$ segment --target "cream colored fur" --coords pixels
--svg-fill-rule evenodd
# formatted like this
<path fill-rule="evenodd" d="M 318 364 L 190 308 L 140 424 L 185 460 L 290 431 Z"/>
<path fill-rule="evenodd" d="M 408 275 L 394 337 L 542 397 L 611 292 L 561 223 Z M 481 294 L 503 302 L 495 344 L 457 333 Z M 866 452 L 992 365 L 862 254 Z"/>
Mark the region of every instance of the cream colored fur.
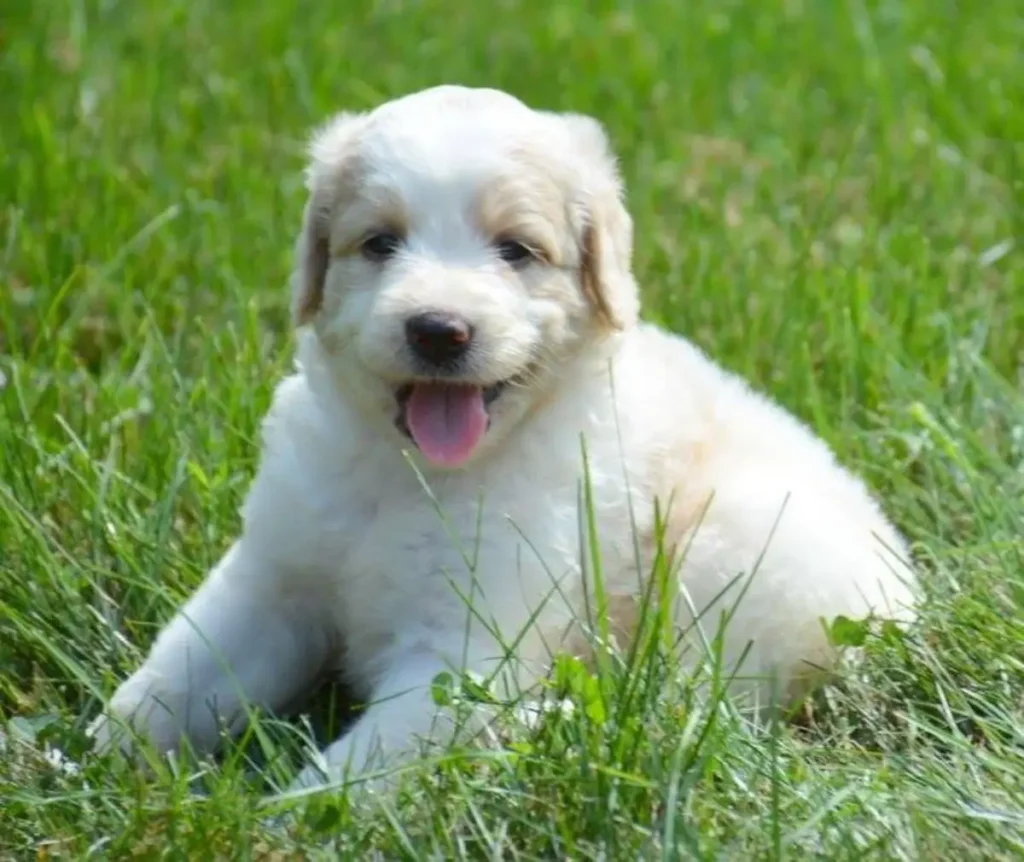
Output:
<path fill-rule="evenodd" d="M 126 738 L 115 731 L 127 721 L 161 751 L 174 749 L 185 735 L 200 752 L 216 747 L 218 720 L 235 733 L 245 724 L 244 704 L 283 709 L 324 674 L 340 673 L 371 703 L 352 728 L 325 750 L 321 763 L 330 779 L 408 757 L 421 737 L 442 740 L 447 730 L 429 694 L 432 679 L 443 669 L 467 669 L 487 675 L 505 661 L 504 685 L 526 689 L 543 674 L 554 649 L 585 650 L 584 572 L 580 536 L 581 439 L 586 444 L 613 629 L 628 633 L 653 547 L 655 501 L 668 511 L 668 538 L 682 553 L 677 619 L 697 642 L 689 607 L 704 612 L 705 635 L 712 637 L 720 614 L 746 589 L 725 635 L 725 659 L 732 665 L 749 649 L 733 694 L 767 702 L 773 674 L 789 699 L 799 694 L 810 671 L 835 662 L 821 623 L 837 615 L 909 618 L 914 586 L 907 547 L 864 488 L 803 425 L 679 337 L 638 321 L 638 292 L 631 270 L 632 227 L 605 134 L 592 118 L 534 111 L 498 91 L 440 87 L 399 99 L 366 114 L 339 116 L 316 134 L 311 150 L 310 197 L 298 243 L 293 305 L 299 329 L 298 370 L 279 384 L 264 426 L 262 462 L 244 507 L 244 530 L 205 582 L 160 635 L 143 666 L 121 686 L 92 730 L 102 749 Z M 468 463 L 456 470 L 433 467 L 395 426 L 396 390 L 424 374 L 410 359 L 401 333 L 407 316 L 427 308 L 462 314 L 475 328 L 473 351 L 459 376 L 482 385 L 514 379 L 490 407 L 490 429 Z M 393 228 L 403 239 L 401 254 L 386 261 L 369 259 L 360 246 L 368 233 Z M 495 254 L 495 242 L 511 237 L 529 244 L 536 257 L 512 266 Z M 314 785 L 324 777 L 312 763 L 296 784 Z M 646 561 L 637 572 L 633 528 Z"/>

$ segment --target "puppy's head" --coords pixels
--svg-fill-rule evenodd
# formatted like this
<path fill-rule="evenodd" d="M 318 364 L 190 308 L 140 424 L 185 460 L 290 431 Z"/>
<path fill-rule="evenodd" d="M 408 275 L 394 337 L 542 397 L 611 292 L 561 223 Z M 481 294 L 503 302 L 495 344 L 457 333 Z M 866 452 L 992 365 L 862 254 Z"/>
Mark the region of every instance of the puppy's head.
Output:
<path fill-rule="evenodd" d="M 509 433 L 556 379 L 559 367 L 608 335 L 635 324 L 638 300 L 630 268 L 632 224 L 621 200 L 620 181 L 602 128 L 589 117 L 533 111 L 509 95 L 493 90 L 439 87 L 389 102 L 371 113 L 338 115 L 313 137 L 308 175 L 309 196 L 300 237 L 292 307 L 297 325 L 311 325 L 338 386 L 367 417 L 386 420 L 389 432 L 412 440 L 429 463 L 450 469 L 470 462 Z"/>

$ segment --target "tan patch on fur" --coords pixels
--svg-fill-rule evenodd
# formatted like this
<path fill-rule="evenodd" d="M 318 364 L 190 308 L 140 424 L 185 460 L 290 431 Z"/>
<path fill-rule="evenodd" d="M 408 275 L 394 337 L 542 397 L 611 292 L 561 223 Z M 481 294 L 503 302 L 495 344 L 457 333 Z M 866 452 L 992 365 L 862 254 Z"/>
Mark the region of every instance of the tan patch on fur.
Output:
<path fill-rule="evenodd" d="M 320 235 L 320 229 L 316 223 L 319 216 L 315 213 L 310 213 L 308 218 L 311 223 L 306 229 L 310 232 L 304 241 L 305 247 L 301 264 L 302 270 L 300 277 L 304 282 L 293 312 L 295 326 L 302 326 L 312 321 L 322 305 L 325 279 L 329 260 L 329 249 L 326 235 Z"/>
<path fill-rule="evenodd" d="M 342 115 L 318 133 L 311 144 L 312 161 L 306 174 L 310 195 L 306 205 L 299 247 L 298 271 L 296 275 L 302 282 L 293 306 L 293 317 L 296 327 L 312 321 L 322 306 L 326 274 L 329 265 L 333 224 L 340 211 L 359 198 L 367 168 L 355 148 L 356 132 L 361 126 L 361 117 Z"/>
<path fill-rule="evenodd" d="M 709 486 L 710 463 L 721 429 L 716 427 L 714 415 L 715 402 L 713 395 L 695 387 L 692 391 L 697 397 L 696 415 L 701 418 L 702 426 L 694 437 L 678 441 L 673 448 L 652 451 L 646 470 L 646 476 L 658 477 L 653 489 L 660 508 L 665 551 L 674 557 L 685 553 L 687 544 L 694 532 L 700 525 L 713 499 L 713 491 Z M 656 537 L 652 534 L 641 537 L 642 545 L 652 560 L 655 552 Z M 665 363 L 673 361 L 672 357 L 665 355 Z"/>
<path fill-rule="evenodd" d="M 610 329 L 618 330 L 622 327 L 608 301 L 603 286 L 600 261 L 602 252 L 597 228 L 589 223 L 584 230 L 581 252 L 580 280 L 583 293 L 594 308 L 600 321 Z"/>
<path fill-rule="evenodd" d="M 337 190 L 333 217 L 330 228 L 330 257 L 343 257 L 357 252 L 364 241 L 375 233 L 390 232 L 402 237 L 408 234 L 410 227 L 409 215 L 405 200 L 397 190 L 386 186 L 367 186 L 362 168 L 357 164 L 351 167 L 344 185 Z"/>
<path fill-rule="evenodd" d="M 566 232 L 567 228 L 562 217 L 562 195 L 554 184 L 542 182 L 539 174 L 528 179 L 518 176 L 487 184 L 479 193 L 474 203 L 474 221 L 483 236 L 496 241 L 507 239 L 524 243 L 542 260 L 554 266 L 564 266 L 563 252 L 557 239 Z"/>
<path fill-rule="evenodd" d="M 314 188 L 306 213 L 303 268 L 305 284 L 296 307 L 296 325 L 310 322 L 322 308 L 326 273 L 330 260 L 358 253 L 362 243 L 374 233 L 392 232 L 404 237 L 408 231 L 408 215 L 404 200 L 393 189 L 366 187 L 366 167 L 358 156 L 351 156 L 333 169 L 330 178 Z"/>
<path fill-rule="evenodd" d="M 322 308 L 326 274 L 332 252 L 331 245 L 332 224 L 339 209 L 358 198 L 363 170 L 360 160 L 351 157 L 340 163 L 328 179 L 322 177 L 314 179 L 314 185 L 305 213 L 301 245 L 300 276 L 304 281 L 294 309 L 295 324 L 299 326 L 310 322 Z"/>

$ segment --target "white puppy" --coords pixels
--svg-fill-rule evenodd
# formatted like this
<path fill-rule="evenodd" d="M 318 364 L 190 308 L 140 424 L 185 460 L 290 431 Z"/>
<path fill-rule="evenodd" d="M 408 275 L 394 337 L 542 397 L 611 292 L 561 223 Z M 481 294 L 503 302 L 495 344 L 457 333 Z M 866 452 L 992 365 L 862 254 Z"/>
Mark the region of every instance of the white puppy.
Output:
<path fill-rule="evenodd" d="M 103 748 L 116 740 L 115 726 L 127 722 L 163 751 L 187 738 L 198 751 L 211 751 L 222 725 L 236 733 L 246 721 L 245 703 L 281 710 L 324 674 L 341 673 L 370 704 L 349 731 L 326 749 L 321 764 L 332 779 L 412 753 L 417 740 L 448 733 L 430 696 L 431 682 L 441 670 L 506 671 L 503 684 L 523 690 L 539 679 L 555 650 L 583 651 L 588 643 L 587 608 L 596 590 L 583 510 L 584 446 L 611 631 L 628 638 L 656 544 L 656 508 L 679 559 L 675 616 L 696 639 L 695 610 L 712 638 L 724 610 L 733 609 L 721 650 L 728 671 L 744 660 L 733 691 L 767 700 L 773 677 L 787 699 L 801 693 L 811 672 L 835 662 L 823 622 L 837 615 L 908 617 L 913 597 L 907 547 L 864 488 L 803 425 L 714 364 L 686 340 L 638 322 L 638 292 L 631 270 L 632 226 L 604 130 L 589 117 L 535 111 L 499 91 L 441 86 L 393 101 L 367 114 L 337 116 L 315 136 L 308 177 L 310 194 L 298 243 L 292 305 L 299 330 L 299 370 L 280 384 L 265 424 L 262 462 L 244 508 L 244 531 L 198 591 L 160 635 L 145 664 L 121 686 L 92 730 Z M 298 784 L 320 781 L 322 771 L 310 766 Z"/>

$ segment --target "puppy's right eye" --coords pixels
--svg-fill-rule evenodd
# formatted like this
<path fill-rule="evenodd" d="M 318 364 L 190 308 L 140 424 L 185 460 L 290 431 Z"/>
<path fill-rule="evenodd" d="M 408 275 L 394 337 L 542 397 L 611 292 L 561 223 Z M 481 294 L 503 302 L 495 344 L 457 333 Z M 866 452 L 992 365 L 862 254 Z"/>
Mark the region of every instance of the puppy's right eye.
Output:
<path fill-rule="evenodd" d="M 395 254 L 401 244 L 401 238 L 393 233 L 383 232 L 371 236 L 364 241 L 361 247 L 362 254 L 369 259 L 377 261 L 385 260 Z"/>

